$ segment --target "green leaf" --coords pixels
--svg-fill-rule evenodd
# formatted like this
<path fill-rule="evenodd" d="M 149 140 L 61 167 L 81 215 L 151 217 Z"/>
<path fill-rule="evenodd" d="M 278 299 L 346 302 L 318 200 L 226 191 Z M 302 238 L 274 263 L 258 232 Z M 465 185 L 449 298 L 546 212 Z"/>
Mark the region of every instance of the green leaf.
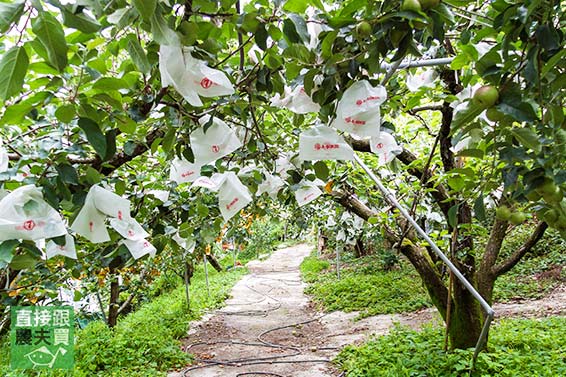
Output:
<path fill-rule="evenodd" d="M 332 48 L 338 34 L 338 31 L 332 31 L 327 34 L 326 35 L 322 41 L 321 45 L 321 49 L 322 55 L 324 58 L 328 58 L 332 56 Z"/>
<path fill-rule="evenodd" d="M 474 203 L 474 211 L 476 218 L 480 221 L 485 221 L 486 217 L 486 212 L 483 193 L 481 193 Z"/>
<path fill-rule="evenodd" d="M 457 225 L 457 221 L 458 209 L 459 205 L 457 204 L 453 206 L 448 210 L 448 222 L 451 227 L 455 227 Z"/>
<path fill-rule="evenodd" d="M 32 21 L 32 29 L 47 52 L 48 62 L 60 72 L 62 72 L 67 65 L 67 55 L 68 47 L 65 39 L 65 35 L 61 25 L 54 16 L 47 12 L 40 12 L 38 16 Z"/>
<path fill-rule="evenodd" d="M 79 118 L 78 123 L 79 127 L 85 132 L 87 139 L 93 147 L 98 155 L 103 159 L 106 157 L 107 147 L 106 137 L 101 131 L 97 123 L 92 120 L 88 118 Z"/>
<path fill-rule="evenodd" d="M 126 192 L 126 183 L 122 180 L 116 180 L 114 188 L 115 188 L 115 192 L 116 194 L 121 196 L 122 195 Z"/>
<path fill-rule="evenodd" d="M 176 130 L 177 129 L 171 128 L 165 135 L 162 141 L 162 146 L 163 150 L 167 153 L 171 151 L 175 141 L 176 141 Z"/>
<path fill-rule="evenodd" d="M 309 4 L 309 2 L 304 0 L 287 0 L 283 7 L 284 10 L 297 13 L 304 13 L 306 10 Z"/>
<path fill-rule="evenodd" d="M 141 45 L 135 35 L 130 35 L 128 38 L 127 47 L 126 45 L 127 50 L 131 57 L 134 63 L 140 72 L 148 75 L 151 70 L 151 65 Z"/>
<path fill-rule="evenodd" d="M 310 37 L 305 20 L 304 19 L 304 18 L 297 14 L 293 13 L 292 13 L 288 15 L 289 19 L 293 22 L 296 31 L 302 40 L 303 42 L 308 43 L 310 42 Z"/>
<path fill-rule="evenodd" d="M 467 102 L 466 107 L 454 114 L 454 117 L 452 121 L 452 133 L 471 122 L 479 115 L 485 110 L 478 106 L 473 104 L 472 102 Z"/>
<path fill-rule="evenodd" d="M 325 182 L 328 178 L 329 174 L 329 170 L 325 162 L 321 161 L 317 161 L 313 166 L 315 171 L 316 176 Z"/>
<path fill-rule="evenodd" d="M 66 164 L 60 164 L 56 166 L 56 169 L 59 175 L 59 176 L 64 183 L 73 184 L 78 184 L 78 176 L 76 170 L 69 164 L 64 163 Z"/>
<path fill-rule="evenodd" d="M 101 24 L 96 20 L 85 14 L 81 12 L 77 13 L 70 12 L 66 7 L 61 7 L 63 18 L 63 23 L 67 26 L 78 30 L 84 33 L 88 34 L 97 32 L 101 28 Z"/>
<path fill-rule="evenodd" d="M 265 24 L 261 23 L 258 27 L 255 34 L 255 41 L 258 47 L 264 51 L 267 49 L 267 40 L 268 34 L 265 27 Z"/>
<path fill-rule="evenodd" d="M 540 141 L 537 135 L 534 131 L 530 129 L 525 127 L 526 128 L 515 128 L 510 131 L 524 146 L 529 148 L 538 153 L 541 149 Z"/>
<path fill-rule="evenodd" d="M 297 31 L 293 22 L 291 19 L 286 19 L 284 20 L 283 29 L 283 33 L 290 43 L 300 43 L 301 41 L 301 37 Z"/>
<path fill-rule="evenodd" d="M 37 259 L 32 256 L 28 254 L 25 254 L 21 255 L 16 255 L 12 260 L 9 265 L 11 269 L 17 270 L 21 270 L 33 268 L 37 262 Z"/>
<path fill-rule="evenodd" d="M 29 60 L 26 52 L 24 48 L 20 46 L 16 46 L 3 55 L 0 61 L 0 99 L 4 101 L 13 95 L 20 92 L 22 88 L 29 63 Z"/>
<path fill-rule="evenodd" d="M 76 114 L 74 105 L 70 104 L 66 104 L 68 105 L 63 105 L 57 108 L 55 112 L 55 117 L 61 122 L 66 123 L 70 123 L 74 118 Z"/>
<path fill-rule="evenodd" d="M 106 142 L 106 154 L 104 158 L 105 161 L 110 160 L 116 153 L 116 130 L 113 129 L 108 131 L 105 136 Z"/>
<path fill-rule="evenodd" d="M 21 0 L 10 3 L 0 3 L 0 34 L 8 31 L 12 24 L 17 22 L 20 18 L 23 12 L 25 0 Z"/>
<path fill-rule="evenodd" d="M 161 45 L 165 45 L 176 46 L 180 44 L 179 38 L 175 32 L 168 27 L 164 18 L 159 12 L 155 12 L 151 18 L 151 30 L 153 34 L 155 41 Z"/>
<path fill-rule="evenodd" d="M 104 90 L 112 90 L 129 89 L 130 86 L 128 82 L 122 79 L 111 77 L 102 77 L 96 81 L 93 85 L 93 89 Z"/>
<path fill-rule="evenodd" d="M 370 217 L 369 217 L 367 221 L 368 221 L 369 224 L 374 225 L 378 224 L 379 220 L 379 218 L 374 216 Z"/>
<path fill-rule="evenodd" d="M 16 246 L 20 244 L 18 240 L 8 240 L 1 243 L 0 244 L 0 269 L 1 269 L 5 268 L 7 264 L 9 264 L 12 260 L 14 256 L 13 252 Z"/>
<path fill-rule="evenodd" d="M 149 21 L 154 14 L 156 9 L 157 1 L 155 0 L 132 0 L 133 5 L 141 16 L 144 21 Z"/>

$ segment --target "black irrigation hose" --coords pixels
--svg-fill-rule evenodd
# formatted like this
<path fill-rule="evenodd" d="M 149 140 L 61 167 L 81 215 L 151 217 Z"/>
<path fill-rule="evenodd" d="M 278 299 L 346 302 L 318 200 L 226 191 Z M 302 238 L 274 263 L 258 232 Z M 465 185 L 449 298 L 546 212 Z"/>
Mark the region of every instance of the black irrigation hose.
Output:
<path fill-rule="evenodd" d="M 281 306 L 281 302 L 277 299 L 267 294 L 267 293 L 261 292 L 251 287 L 247 284 L 245 284 L 245 287 L 254 292 L 265 297 L 257 303 L 262 302 L 267 298 L 272 299 L 270 300 L 276 301 L 276 306 L 265 309 L 254 309 L 238 311 L 233 311 L 229 312 L 225 311 L 220 311 L 218 312 L 227 315 L 232 315 L 255 316 L 260 316 L 265 317 L 271 312 L 278 310 Z M 275 287 L 269 287 L 271 288 L 268 293 Z M 234 304 L 237 305 L 246 305 L 244 304 Z"/>
<path fill-rule="evenodd" d="M 262 347 L 275 348 L 283 350 L 292 350 L 292 354 L 264 357 L 259 357 L 230 360 L 200 359 L 194 359 L 198 362 L 204 363 L 204 365 L 198 365 L 187 369 L 183 371 L 183 376 L 188 376 L 188 372 L 198 369 L 206 368 L 218 365 L 227 366 L 245 366 L 267 364 L 317 363 L 330 363 L 332 360 L 324 359 L 292 360 L 277 360 L 280 359 L 298 356 L 304 354 L 297 345 L 288 345 L 272 343 L 262 339 L 262 337 L 274 331 L 306 324 L 319 320 L 328 314 L 324 314 L 308 320 L 269 329 L 259 334 L 257 338 L 260 343 L 233 341 L 226 341 L 200 342 L 189 345 L 186 349 L 187 351 L 194 346 L 202 345 L 229 344 Z M 251 316 L 260 315 L 267 316 L 268 312 L 278 310 L 281 306 L 281 301 L 246 284 L 245 286 L 252 291 L 265 297 L 258 302 L 263 302 L 267 297 L 277 302 L 277 307 L 261 310 L 253 310 L 234 312 L 220 312 L 226 315 L 242 315 Z M 285 377 L 274 373 L 257 371 L 259 372 L 246 372 L 238 374 L 236 376 L 255 375 L 264 375 L 280 377 Z M 272 278 L 264 278 L 268 280 L 280 281 L 288 285 L 287 283 L 301 283 L 300 281 Z M 322 347 L 316 349 L 337 349 L 334 347 Z M 275 288 L 272 286 L 268 293 Z M 281 271 L 270 271 L 276 273 Z M 244 304 L 233 304 L 236 305 L 246 305 Z M 255 277 L 262 278 L 260 275 Z"/>

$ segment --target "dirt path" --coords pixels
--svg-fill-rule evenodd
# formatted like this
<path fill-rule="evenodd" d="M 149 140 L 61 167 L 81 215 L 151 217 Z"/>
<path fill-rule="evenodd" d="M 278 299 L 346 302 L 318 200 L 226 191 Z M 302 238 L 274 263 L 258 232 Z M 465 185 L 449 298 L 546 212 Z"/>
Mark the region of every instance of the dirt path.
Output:
<path fill-rule="evenodd" d="M 248 264 L 250 273 L 235 285 L 225 307 L 192 324 L 188 337 L 183 342 L 185 349 L 196 356 L 197 362 L 181 371 L 168 373 L 170 377 L 184 376 L 205 377 L 271 376 L 316 377 L 338 376 L 339 372 L 329 363 L 343 345 L 360 342 L 373 334 L 380 335 L 388 333 L 395 323 L 417 328 L 428 322 L 441 320 L 435 310 L 427 309 L 408 314 L 380 315 L 356 321 L 357 313 L 334 312 L 324 315 L 315 311 L 303 291 L 305 284 L 300 280 L 299 266 L 304 258 L 310 254 L 312 247 L 303 244 L 275 251 L 265 262 L 253 261 Z M 521 303 L 495 305 L 497 316 L 518 316 L 535 317 L 566 314 L 566 287 L 562 286 L 545 299 Z"/>

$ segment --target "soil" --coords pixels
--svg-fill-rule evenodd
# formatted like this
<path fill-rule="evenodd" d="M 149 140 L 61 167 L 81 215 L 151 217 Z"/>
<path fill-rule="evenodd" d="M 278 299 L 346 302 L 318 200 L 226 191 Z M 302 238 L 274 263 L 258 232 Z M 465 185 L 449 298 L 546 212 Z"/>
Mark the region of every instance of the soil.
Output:
<path fill-rule="evenodd" d="M 194 363 L 179 371 L 171 371 L 168 376 L 215 377 L 264 376 L 320 377 L 339 376 L 339 372 L 330 362 L 344 345 L 364 342 L 369 336 L 387 334 L 396 322 L 417 329 L 426 323 L 435 322 L 442 323 L 438 314 L 434 309 L 424 309 L 413 313 L 375 316 L 357 320 L 359 313 L 334 312 L 325 314 L 317 312 L 304 292 L 305 285 L 300 278 L 299 267 L 303 259 L 311 253 L 313 247 L 302 244 L 275 251 L 267 260 L 250 262 L 247 266 L 250 273 L 235 285 L 224 307 L 204 317 L 199 322 L 193 322 L 187 338 L 182 341 L 183 349 L 195 356 Z M 553 315 L 566 315 L 566 286 L 562 285 L 548 296 L 540 300 L 495 304 L 496 318 L 515 316 L 528 317 L 541 317 Z"/>

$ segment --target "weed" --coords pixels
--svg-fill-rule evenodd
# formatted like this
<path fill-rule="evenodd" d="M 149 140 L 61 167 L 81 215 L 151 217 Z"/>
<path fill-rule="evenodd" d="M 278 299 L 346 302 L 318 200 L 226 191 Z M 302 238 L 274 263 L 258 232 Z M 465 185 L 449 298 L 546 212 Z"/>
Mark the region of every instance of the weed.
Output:
<path fill-rule="evenodd" d="M 338 356 L 335 361 L 342 368 L 347 371 L 347 377 L 400 376 L 454 377 L 468 375 L 473 349 L 452 351 L 447 353 L 443 351 L 444 332 L 443 328 L 428 326 L 419 332 L 403 327 L 397 327 L 390 334 L 376 338 L 360 346 L 348 346 Z M 564 354 L 566 339 L 562 334 L 566 334 L 566 317 L 556 317 L 542 320 L 524 319 L 516 319 L 504 320 L 494 325 L 490 333 L 489 352 L 480 353 L 476 367 L 470 376 L 507 376 L 511 377 L 550 376 L 566 376 L 566 364 Z"/>

